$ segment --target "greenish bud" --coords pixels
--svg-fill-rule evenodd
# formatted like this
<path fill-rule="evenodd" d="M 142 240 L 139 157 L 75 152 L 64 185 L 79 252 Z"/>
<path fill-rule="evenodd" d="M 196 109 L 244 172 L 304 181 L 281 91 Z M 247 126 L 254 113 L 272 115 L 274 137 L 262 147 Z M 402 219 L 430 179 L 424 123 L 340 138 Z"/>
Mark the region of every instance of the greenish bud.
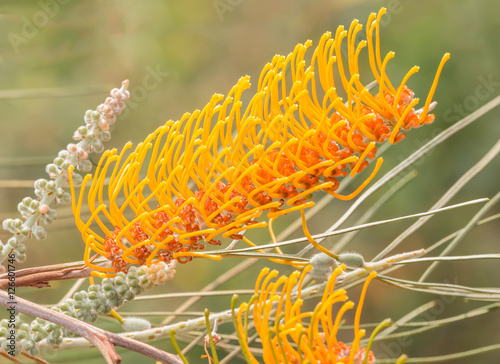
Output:
<path fill-rule="evenodd" d="M 46 188 L 48 181 L 45 179 L 37 179 L 34 184 L 35 188 L 43 189 L 47 189 Z"/>
<path fill-rule="evenodd" d="M 93 149 L 96 153 L 102 153 L 104 150 L 104 146 L 100 140 L 96 138 L 95 139 L 91 141 L 91 145 Z"/>
<path fill-rule="evenodd" d="M 113 290 L 110 290 L 105 293 L 105 297 L 109 299 L 113 299 L 113 298 L 117 297 L 117 292 Z"/>
<path fill-rule="evenodd" d="M 54 181 L 49 181 L 46 186 L 47 191 L 52 192 L 54 192 L 56 188 L 56 185 Z"/>
<path fill-rule="evenodd" d="M 83 172 L 88 172 L 92 170 L 92 163 L 88 160 L 83 160 L 78 163 L 78 169 Z"/>
<path fill-rule="evenodd" d="M 35 342 L 39 342 L 45 338 L 47 336 L 41 332 L 40 332 L 33 334 L 33 339 Z"/>
<path fill-rule="evenodd" d="M 126 284 L 126 280 L 125 277 L 118 275 L 117 275 L 115 279 L 114 284 L 117 286 L 124 285 Z M 119 274 L 123 272 L 119 272 L 118 274 Z"/>
<path fill-rule="evenodd" d="M 122 305 L 124 301 L 125 300 L 121 297 L 117 296 L 117 297 L 110 299 L 106 300 L 107 305 L 110 307 L 118 307 Z"/>
<path fill-rule="evenodd" d="M 32 200 L 29 206 L 31 209 L 36 210 L 40 207 L 40 202 L 37 200 Z"/>
<path fill-rule="evenodd" d="M 25 197 L 24 199 L 23 197 L 22 203 L 23 205 L 28 206 L 30 205 L 33 200 L 31 197 Z"/>
<path fill-rule="evenodd" d="M 92 114 L 93 110 L 87 110 L 85 114 L 84 119 L 86 122 L 89 121 L 89 123 L 92 117 Z"/>
<path fill-rule="evenodd" d="M 126 292 L 130 290 L 130 287 L 126 285 L 121 285 L 116 288 L 116 292 L 121 295 L 122 295 Z"/>
<path fill-rule="evenodd" d="M 16 248 L 16 251 L 20 254 L 25 254 L 26 250 L 26 246 L 25 245 L 20 243 Z"/>
<path fill-rule="evenodd" d="M 100 304 L 96 306 L 94 310 L 99 314 L 103 314 L 105 310 L 106 306 L 101 304 Z"/>
<path fill-rule="evenodd" d="M 11 249 L 12 249 L 16 247 L 18 243 L 17 239 L 15 237 L 11 237 L 7 242 L 7 246 Z"/>
<path fill-rule="evenodd" d="M 57 211 L 53 209 L 50 209 L 48 213 L 47 211 L 47 217 L 48 215 L 49 219 L 53 220 L 57 219 Z"/>
<path fill-rule="evenodd" d="M 65 337 L 75 337 L 76 335 L 75 333 L 67 329 L 65 329 L 63 330 L 64 336 Z"/>
<path fill-rule="evenodd" d="M 22 345 L 22 349 L 25 351 L 29 352 L 35 345 L 35 343 L 31 340 L 26 340 Z"/>
<path fill-rule="evenodd" d="M 67 160 L 65 160 L 61 165 L 61 169 L 65 171 L 67 171 L 71 163 Z"/>
<path fill-rule="evenodd" d="M 88 132 L 88 128 L 84 126 L 80 126 L 77 130 L 79 134 L 84 135 L 86 135 Z"/>
<path fill-rule="evenodd" d="M 58 157 L 60 157 L 64 159 L 68 158 L 71 154 L 69 151 L 65 150 L 62 150 L 58 152 Z"/>
<path fill-rule="evenodd" d="M 31 229 L 30 228 L 26 226 L 22 226 L 19 231 L 20 232 L 22 236 L 27 237 L 30 235 L 31 231 Z"/>
<path fill-rule="evenodd" d="M 55 192 L 55 196 L 58 198 L 62 198 L 63 194 L 64 196 L 65 191 L 61 188 L 59 188 L 61 187 L 57 188 Z"/>
<path fill-rule="evenodd" d="M 129 286 L 132 287 L 138 287 L 139 285 L 139 280 L 137 279 L 129 279 L 128 282 Z"/>
<path fill-rule="evenodd" d="M 41 327 L 41 326 L 38 322 L 37 323 L 35 319 L 31 324 L 31 330 L 36 331 L 40 331 Z"/>
<path fill-rule="evenodd" d="M 35 225 L 32 229 L 33 234 L 36 239 L 41 240 L 45 239 L 47 237 L 47 233 L 43 227 L 39 225 Z"/>
<path fill-rule="evenodd" d="M 107 131 L 100 131 L 100 139 L 104 142 L 106 142 L 110 140 L 111 138 L 111 133 Z"/>
<path fill-rule="evenodd" d="M 346 264 L 346 266 L 359 268 L 357 267 L 363 267 L 365 263 L 364 259 L 360 254 L 356 253 L 342 253 L 340 254 L 339 255 L 339 262 L 343 264 Z"/>
<path fill-rule="evenodd" d="M 17 252 L 16 255 L 16 260 L 21 263 L 24 263 L 26 260 L 26 254 L 24 254 Z"/>
<path fill-rule="evenodd" d="M 101 118 L 101 114 L 97 111 L 92 111 L 91 115 L 91 119 L 92 117 L 93 121 L 95 121 L 99 120 Z"/>
<path fill-rule="evenodd" d="M 55 158 L 53 162 L 57 167 L 61 167 L 62 163 L 66 160 L 63 158 L 58 156 L 58 157 Z"/>
<path fill-rule="evenodd" d="M 56 165 L 51 163 L 46 166 L 46 171 L 50 176 L 57 175 L 61 172 L 61 169 L 57 166 Z"/>
<path fill-rule="evenodd" d="M 56 327 L 52 332 L 52 336 L 54 337 L 58 337 L 61 336 L 62 332 L 61 333 L 61 329 L 60 327 Z"/>
<path fill-rule="evenodd" d="M 125 332 L 137 331 L 141 331 L 146 330 L 151 328 L 151 323 L 147 320 L 142 318 L 134 317 L 126 317 L 122 325 Z"/>
<path fill-rule="evenodd" d="M 64 204 L 69 204 L 71 201 L 71 196 L 68 192 L 64 192 L 64 193 L 58 201 L 59 203 Z"/>
<path fill-rule="evenodd" d="M 122 295 L 125 300 L 131 301 L 135 298 L 135 294 L 133 292 L 129 291 L 126 292 Z"/>
<path fill-rule="evenodd" d="M 33 210 L 29 207 L 23 204 L 24 203 L 19 203 L 18 206 L 18 211 L 21 212 L 22 215 L 27 217 L 33 213 Z"/>
<path fill-rule="evenodd" d="M 74 171 L 73 172 L 72 177 L 74 185 L 77 186 L 81 185 L 82 181 L 83 181 L 83 177 L 79 174 Z"/>

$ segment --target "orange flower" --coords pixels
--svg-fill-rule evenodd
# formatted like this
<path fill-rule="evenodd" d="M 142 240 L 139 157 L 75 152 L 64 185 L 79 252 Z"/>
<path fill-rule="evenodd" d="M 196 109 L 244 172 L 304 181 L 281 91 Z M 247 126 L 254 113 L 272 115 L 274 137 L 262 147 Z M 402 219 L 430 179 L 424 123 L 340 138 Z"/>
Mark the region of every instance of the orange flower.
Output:
<path fill-rule="evenodd" d="M 310 363 L 335 364 L 339 363 L 360 364 L 367 358 L 366 363 L 375 363 L 375 358 L 372 352 L 366 353 L 366 348 L 360 348 L 360 340 L 364 335 L 366 331 L 359 328 L 362 308 L 366 290 L 370 281 L 376 276 L 376 272 L 371 273 L 365 282 L 356 312 L 354 327 L 354 341 L 348 346 L 338 339 L 338 330 L 344 313 L 355 306 L 348 298 L 344 289 L 335 290 L 334 287 L 337 276 L 342 272 L 343 266 L 337 268 L 328 280 L 322 299 L 318 304 L 313 312 L 301 312 L 302 301 L 301 296 L 303 279 L 312 266 L 308 266 L 301 274 L 297 270 L 288 277 L 284 276 L 278 278 L 275 282 L 271 282 L 279 273 L 275 270 L 270 273 L 268 267 L 262 270 L 256 283 L 253 304 L 253 323 L 262 343 L 263 360 L 265 364 L 291 363 L 289 364 Z M 250 351 L 248 344 L 248 310 L 252 311 L 251 302 L 240 305 L 237 315 L 237 329 L 242 347 L 248 362 L 259 363 Z M 340 305 L 335 315 L 333 310 L 335 304 Z M 296 297 L 291 293 L 296 291 Z"/>
<path fill-rule="evenodd" d="M 94 175 L 85 177 L 78 200 L 73 187 L 73 208 L 76 222 L 86 246 L 84 259 L 96 275 L 111 276 L 133 264 L 150 264 L 162 260 L 167 262 L 174 258 L 183 263 L 192 259 L 193 251 L 204 249 L 206 244 L 219 245 L 221 238 L 242 239 L 242 231 L 267 226 L 267 221 L 257 221 L 261 215 L 266 214 L 266 220 L 313 206 L 310 194 L 321 190 L 343 200 L 352 199 L 369 183 L 380 167 L 383 158 L 378 158 L 371 173 L 354 192 L 346 196 L 336 193 L 340 178 L 348 174 L 352 177 L 363 170 L 376 155 L 376 143 L 397 142 L 405 136 L 401 131 L 432 122 L 435 117 L 427 112 L 436 104 L 431 102 L 441 70 L 449 55 L 443 57 L 433 84 L 422 109 L 415 109 L 418 100 L 406 85 L 407 79 L 419 69 L 415 65 L 395 88 L 385 72 L 388 61 L 395 55 L 391 51 L 381 60 L 379 34 L 380 17 L 386 12 L 383 8 L 379 13 L 370 15 L 367 24 L 367 40 L 355 44 L 356 36 L 363 27 L 355 19 L 347 32 L 340 26 L 332 39 L 330 32 L 323 35 L 308 64 L 305 59 L 306 50 L 312 43 L 299 44 L 288 57 L 276 56 L 265 66 L 257 83 L 257 90 L 246 108 L 242 108 L 241 93 L 250 87 L 249 77 L 242 77 L 226 97 L 216 94 L 202 110 L 186 114 L 178 121 L 169 121 L 150 135 L 129 154 L 130 143 L 119 153 L 115 150 L 105 152 Z M 360 80 L 358 62 L 362 48 L 367 48 L 369 61 L 379 92 L 373 96 Z M 90 258 L 95 252 L 113 262 L 110 268 L 91 263 Z M 80 216 L 85 189 L 91 216 L 86 221 Z M 341 44 L 347 37 L 347 54 L 341 54 Z M 334 72 L 339 74 L 339 80 L 334 80 Z M 339 93 L 348 95 L 343 99 Z"/>

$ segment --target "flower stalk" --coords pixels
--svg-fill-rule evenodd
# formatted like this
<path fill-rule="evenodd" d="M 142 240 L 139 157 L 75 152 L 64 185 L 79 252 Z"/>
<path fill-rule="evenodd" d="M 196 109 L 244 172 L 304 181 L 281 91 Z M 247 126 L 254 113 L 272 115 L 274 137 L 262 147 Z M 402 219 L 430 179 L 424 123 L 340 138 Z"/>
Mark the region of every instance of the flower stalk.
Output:
<path fill-rule="evenodd" d="M 69 143 L 66 150 L 61 150 L 52 163 L 47 165 L 46 170 L 52 180 L 39 179 L 34 183 L 36 198 L 26 197 L 17 205 L 23 219 L 7 219 L 3 221 L 3 228 L 13 234 L 6 244 L 0 243 L 0 262 L 3 262 L 13 251 L 17 262 L 23 262 L 26 257 L 26 249 L 22 241 L 33 236 L 39 240 L 45 239 L 47 234 L 41 223 L 49 224 L 57 218 L 57 211 L 49 206 L 53 204 L 68 204 L 71 200 L 70 194 L 64 191 L 63 187 L 69 184 L 67 169 L 71 166 L 83 172 L 89 172 L 93 165 L 88 159 L 88 154 L 92 152 L 101 153 L 104 149 L 103 143 L 109 140 L 111 136 L 108 128 L 116 122 L 116 115 L 120 114 L 125 106 L 124 101 L 131 96 L 127 89 L 129 82 L 124 80 L 120 89 L 116 88 L 110 91 L 110 96 L 94 110 L 88 110 L 84 116 L 85 126 L 80 126 L 72 137 L 76 140 L 80 140 L 77 144 Z M 82 177 L 75 174 L 73 183 L 81 183 Z"/>

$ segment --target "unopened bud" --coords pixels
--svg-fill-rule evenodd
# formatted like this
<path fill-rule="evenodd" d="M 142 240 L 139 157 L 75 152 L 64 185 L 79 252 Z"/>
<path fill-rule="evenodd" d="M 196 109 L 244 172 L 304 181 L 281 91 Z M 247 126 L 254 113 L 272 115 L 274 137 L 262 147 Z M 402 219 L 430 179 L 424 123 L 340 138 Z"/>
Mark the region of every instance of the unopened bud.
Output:
<path fill-rule="evenodd" d="M 352 252 L 350 253 L 343 253 L 339 254 L 339 262 L 345 264 L 349 267 L 357 267 L 355 268 L 363 267 L 365 263 L 364 259 L 361 255 L 357 253 Z"/>
<path fill-rule="evenodd" d="M 122 324 L 124 331 L 128 332 L 135 331 L 141 331 L 146 330 L 151 328 L 151 323 L 147 320 L 142 318 L 134 317 L 127 317 L 126 319 L 125 317 L 123 324 Z"/>

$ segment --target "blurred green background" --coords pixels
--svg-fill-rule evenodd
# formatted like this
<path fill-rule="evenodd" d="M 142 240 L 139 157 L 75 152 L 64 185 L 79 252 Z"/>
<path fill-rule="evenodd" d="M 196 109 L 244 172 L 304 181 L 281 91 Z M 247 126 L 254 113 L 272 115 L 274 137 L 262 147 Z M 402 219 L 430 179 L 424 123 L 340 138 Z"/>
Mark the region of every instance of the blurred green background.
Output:
<path fill-rule="evenodd" d="M 119 117 L 107 147 L 120 147 L 127 141 L 138 142 L 169 119 L 177 120 L 186 112 L 202 108 L 214 93 L 226 94 L 241 76 L 249 74 L 255 84 L 262 68 L 276 54 L 289 54 L 296 44 L 311 39 L 315 45 L 325 31 L 335 32 L 338 25 L 348 26 L 355 17 L 364 25 L 369 14 L 384 6 L 389 10 L 381 26 L 382 54 L 394 50 L 397 56 L 389 65 L 388 72 L 396 84 L 413 65 L 420 65 L 420 72 L 410 79 L 409 86 L 419 95 L 426 95 L 442 55 L 448 51 L 453 56 L 445 68 L 434 99 L 439 101 L 434 124 L 410 133 L 408 138 L 384 155 L 386 171 L 442 130 L 500 94 L 500 47 L 498 37 L 500 29 L 500 2 L 493 0 L 440 0 L 328 1 L 324 0 L 252 1 L 237 0 L 143 1 L 119 0 L 52 1 L 4 0 L 0 3 L 0 181 L 0 218 L 17 217 L 16 205 L 25 195 L 33 196 L 32 181 L 46 177 L 45 167 L 71 140 L 74 130 L 83 123 L 83 114 L 102 102 L 111 88 L 118 87 L 125 78 L 130 80 L 131 99 L 123 117 Z M 376 220 L 425 211 L 498 140 L 500 133 L 499 112 L 494 110 L 440 146 L 417 166 L 419 175 L 377 214 Z M 396 347 L 411 356 L 441 355 L 498 343 L 500 339 L 498 329 L 499 313 L 463 321 L 412 338 Z M 42 242 L 28 241 L 28 260 L 17 268 L 78 260 L 82 258 L 83 245 L 67 205 L 58 209 L 60 219 L 48 227 L 48 239 Z M 362 321 L 379 322 L 387 317 L 398 318 L 419 305 L 437 297 L 398 290 L 376 282 L 371 285 Z M 443 263 L 430 280 L 480 287 L 499 287 L 499 266 L 495 261 Z M 197 291 L 238 262 L 229 259 L 220 263 L 202 260 L 180 267 L 176 278 L 154 292 Z M 426 247 L 463 226 L 480 207 L 474 206 L 435 217 L 401 246 L 400 251 Z M 369 260 L 410 223 L 400 223 L 372 229 L 359 234 L 353 247 Z M 472 232 L 453 254 L 497 253 L 500 227 L 493 222 Z M 491 196 L 498 192 L 500 163 L 498 158 L 451 202 Z M 22 297 L 46 304 L 55 303 L 71 284 L 67 282 L 55 282 L 52 289 L 23 289 L 19 293 Z M 96 351 L 46 353 L 49 362 L 103 362 Z M 311 232 L 321 232 L 332 224 L 350 204 L 337 201 L 326 213 L 310 222 Z M 126 310 L 173 310 L 181 303 L 181 299 L 127 304 Z M 471 309 L 479 304 L 456 299 L 434 314 L 436 318 L 447 317 Z M 195 308 L 200 311 L 206 306 L 215 312 L 228 308 L 230 296 L 205 301 Z M 474 359 L 453 360 L 454 363 L 497 363 L 498 353 L 488 353 Z M 223 289 L 253 288 L 246 274 L 225 285 Z M 416 264 L 397 273 L 401 278 L 414 278 L 426 268 Z M 121 352 L 125 364 L 142 356 Z M 172 350 L 166 340 L 153 343 L 161 348 Z M 197 351 L 190 359 L 195 363 L 201 360 Z M 0 238 L 5 242 L 9 235 L 0 231 Z M 286 219 L 276 227 L 278 231 L 287 224 Z M 488 86 L 478 91 L 478 86 L 486 82 Z M 248 272 L 255 273 L 263 262 Z M 357 299 L 358 291 L 353 290 L 352 297 Z"/>

